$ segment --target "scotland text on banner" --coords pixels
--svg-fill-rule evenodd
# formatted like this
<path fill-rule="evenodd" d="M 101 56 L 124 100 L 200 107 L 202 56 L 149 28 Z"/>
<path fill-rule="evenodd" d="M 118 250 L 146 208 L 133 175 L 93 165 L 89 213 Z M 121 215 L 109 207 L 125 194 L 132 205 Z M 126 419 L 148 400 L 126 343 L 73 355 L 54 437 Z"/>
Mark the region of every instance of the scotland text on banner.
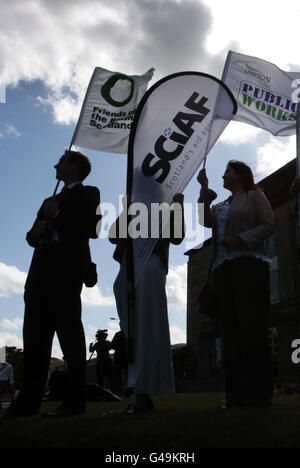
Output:
<path fill-rule="evenodd" d="M 84 148 L 106 152 L 123 154 L 127 153 L 129 133 L 136 109 L 142 97 L 147 90 L 147 86 L 153 75 L 154 69 L 152 69 L 143 75 L 128 76 L 121 73 L 112 72 L 98 67 L 95 69 L 89 84 L 82 107 L 79 119 L 73 136 L 72 143 Z"/>

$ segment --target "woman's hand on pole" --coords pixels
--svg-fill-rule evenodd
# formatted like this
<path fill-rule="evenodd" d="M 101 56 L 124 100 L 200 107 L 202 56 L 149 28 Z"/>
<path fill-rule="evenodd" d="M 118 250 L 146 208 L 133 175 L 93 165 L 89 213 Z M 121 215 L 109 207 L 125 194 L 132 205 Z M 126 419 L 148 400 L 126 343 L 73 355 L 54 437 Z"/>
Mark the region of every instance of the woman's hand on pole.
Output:
<path fill-rule="evenodd" d="M 209 188 L 208 187 L 209 182 L 206 174 L 206 169 L 201 169 L 197 177 L 197 179 L 200 185 L 205 188 Z"/>

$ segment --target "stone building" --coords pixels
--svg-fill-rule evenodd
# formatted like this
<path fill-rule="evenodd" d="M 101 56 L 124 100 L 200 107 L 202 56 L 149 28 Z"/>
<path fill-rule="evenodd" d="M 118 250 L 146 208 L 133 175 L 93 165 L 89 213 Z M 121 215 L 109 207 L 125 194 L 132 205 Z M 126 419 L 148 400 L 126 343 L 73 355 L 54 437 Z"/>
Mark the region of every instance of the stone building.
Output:
<path fill-rule="evenodd" d="M 289 188 L 296 173 L 296 160 L 289 163 L 263 180 L 259 184 L 263 189 L 273 208 L 276 222 L 275 235 L 267 241 L 268 251 L 273 263 L 270 268 L 271 294 L 271 307 L 269 323 L 269 339 L 273 362 L 275 380 L 279 383 L 291 383 L 300 382 L 300 366 L 292 363 L 291 356 L 293 351 L 292 342 L 300 337 L 300 263 L 298 229 L 298 221 L 296 199 L 290 195 Z M 187 252 L 188 260 L 188 289 L 187 312 L 187 344 L 191 352 L 191 358 L 196 363 L 188 390 L 193 391 L 220 391 L 224 389 L 224 383 L 222 365 L 222 329 L 220 320 L 216 320 L 203 315 L 199 310 L 198 299 L 201 291 L 206 281 L 208 270 L 211 262 L 212 246 L 211 239 L 207 239 L 201 249 L 194 249 Z"/>

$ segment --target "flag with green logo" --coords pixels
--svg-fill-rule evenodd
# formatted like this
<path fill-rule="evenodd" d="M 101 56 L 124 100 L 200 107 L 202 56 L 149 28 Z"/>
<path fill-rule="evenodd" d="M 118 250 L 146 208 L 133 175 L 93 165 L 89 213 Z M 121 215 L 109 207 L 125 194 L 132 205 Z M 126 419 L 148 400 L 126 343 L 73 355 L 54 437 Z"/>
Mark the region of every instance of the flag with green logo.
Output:
<path fill-rule="evenodd" d="M 142 97 L 146 92 L 148 83 L 153 76 L 154 68 L 142 75 L 137 75 L 129 76 L 121 73 L 109 71 L 99 67 L 96 67 L 90 81 L 82 107 L 79 119 L 73 136 L 72 143 L 84 148 L 100 151 L 113 153 L 126 154 L 128 145 L 128 139 L 134 115 L 137 107 Z"/>
<path fill-rule="evenodd" d="M 229 51 L 223 73 L 222 80 L 230 89 L 237 101 L 238 105 L 238 110 L 233 120 L 244 122 L 266 130 L 270 132 L 274 135 L 283 136 L 288 136 L 296 133 L 297 105 L 297 95 L 299 91 L 294 86 L 294 80 L 300 79 L 300 73 L 283 71 L 275 65 L 271 63 L 261 59 Z"/>

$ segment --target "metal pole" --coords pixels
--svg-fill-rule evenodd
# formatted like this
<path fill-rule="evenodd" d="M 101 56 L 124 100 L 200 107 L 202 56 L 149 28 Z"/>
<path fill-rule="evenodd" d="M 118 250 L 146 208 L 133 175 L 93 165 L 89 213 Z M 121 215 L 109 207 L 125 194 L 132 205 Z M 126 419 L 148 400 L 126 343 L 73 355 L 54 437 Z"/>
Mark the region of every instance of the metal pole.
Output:
<path fill-rule="evenodd" d="M 60 183 L 60 180 L 58 180 L 58 181 L 55 188 L 53 194 L 53 198 L 56 194 Z"/>
<path fill-rule="evenodd" d="M 56 194 L 60 183 L 60 180 L 58 180 L 53 193 L 53 198 Z M 71 142 L 69 146 L 68 151 L 70 151 L 73 144 L 74 134 L 71 141 Z"/>

